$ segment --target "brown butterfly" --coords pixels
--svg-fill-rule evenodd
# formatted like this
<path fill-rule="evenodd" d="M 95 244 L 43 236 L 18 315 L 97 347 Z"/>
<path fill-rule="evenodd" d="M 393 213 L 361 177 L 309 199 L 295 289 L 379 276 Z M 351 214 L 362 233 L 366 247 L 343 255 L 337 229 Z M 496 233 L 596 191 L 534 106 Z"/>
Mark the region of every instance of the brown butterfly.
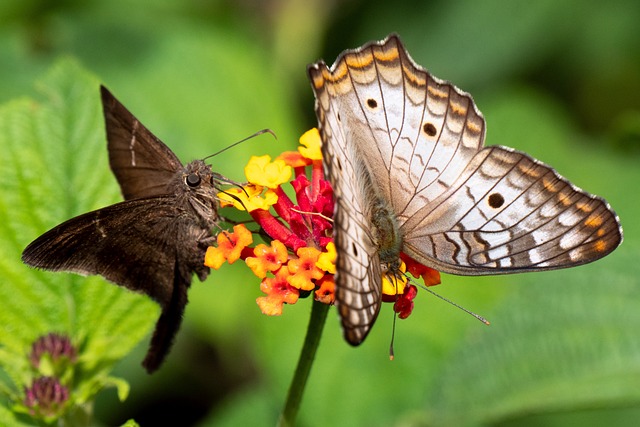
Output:
<path fill-rule="evenodd" d="M 213 240 L 211 233 L 220 220 L 216 195 L 220 191 L 218 184 L 227 181 L 202 160 L 196 160 L 184 166 L 170 149 L 156 137 L 125 108 L 106 88 L 101 87 L 102 101 L 106 125 L 110 166 L 118 181 L 125 201 L 75 217 L 53 228 L 28 245 L 22 255 L 22 261 L 33 267 L 55 271 L 67 271 L 85 275 L 100 275 L 116 284 L 147 295 L 160 304 L 162 309 L 143 365 L 150 374 L 159 367 L 168 353 L 181 323 L 193 272 L 202 282 L 210 271 L 203 263 L 206 249 Z"/>

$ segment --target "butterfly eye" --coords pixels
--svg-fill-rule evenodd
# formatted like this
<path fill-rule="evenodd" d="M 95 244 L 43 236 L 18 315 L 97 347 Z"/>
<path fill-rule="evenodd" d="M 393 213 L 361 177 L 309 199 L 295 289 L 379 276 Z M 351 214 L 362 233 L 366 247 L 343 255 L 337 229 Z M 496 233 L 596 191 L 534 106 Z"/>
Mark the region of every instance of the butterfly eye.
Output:
<path fill-rule="evenodd" d="M 185 179 L 187 185 L 191 187 L 195 187 L 199 185 L 201 181 L 200 176 L 194 173 L 190 173 L 192 174 L 187 175 Z"/>

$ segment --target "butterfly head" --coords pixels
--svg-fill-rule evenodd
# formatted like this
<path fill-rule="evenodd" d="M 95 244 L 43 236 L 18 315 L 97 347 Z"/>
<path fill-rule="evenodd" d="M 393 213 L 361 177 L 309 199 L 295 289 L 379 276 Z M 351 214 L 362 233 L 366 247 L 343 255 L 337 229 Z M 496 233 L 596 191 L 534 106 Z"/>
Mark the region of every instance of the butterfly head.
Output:
<path fill-rule="evenodd" d="M 190 204 L 203 219 L 209 220 L 213 220 L 217 219 L 217 210 L 219 206 L 216 195 L 220 190 L 219 182 L 225 178 L 213 172 L 211 166 L 200 160 L 195 160 L 185 166 L 183 170 L 178 175 L 175 183 L 178 188 L 178 194 L 188 199 Z"/>

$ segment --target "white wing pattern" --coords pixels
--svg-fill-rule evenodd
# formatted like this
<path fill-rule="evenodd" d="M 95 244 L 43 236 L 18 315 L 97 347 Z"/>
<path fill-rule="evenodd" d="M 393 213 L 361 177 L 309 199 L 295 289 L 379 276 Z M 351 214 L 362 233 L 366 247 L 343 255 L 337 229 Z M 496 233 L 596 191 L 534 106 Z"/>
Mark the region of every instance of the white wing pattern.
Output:
<path fill-rule="evenodd" d="M 308 70 L 314 92 L 326 172 L 335 192 L 334 236 L 337 249 L 336 297 L 346 339 L 355 346 L 363 341 L 377 316 L 381 301 L 381 273 L 396 264 L 400 250 L 422 264 L 444 272 L 462 275 L 500 274 L 563 268 L 592 262 L 612 252 L 623 240 L 618 218 L 605 200 L 580 190 L 552 169 L 524 153 L 500 146 L 484 147 L 485 121 L 470 95 L 447 82 L 435 78 L 412 60 L 397 36 L 391 35 L 387 39 L 344 52 L 330 69 L 321 61 L 309 66 Z"/>

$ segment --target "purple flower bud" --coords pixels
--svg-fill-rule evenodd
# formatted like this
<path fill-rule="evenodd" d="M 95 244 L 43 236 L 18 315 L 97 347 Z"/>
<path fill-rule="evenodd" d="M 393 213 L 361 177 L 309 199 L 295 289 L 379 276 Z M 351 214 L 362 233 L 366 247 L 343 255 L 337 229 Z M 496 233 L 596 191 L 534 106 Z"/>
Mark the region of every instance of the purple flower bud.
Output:
<path fill-rule="evenodd" d="M 60 410 L 69 397 L 68 389 L 64 386 L 55 377 L 39 377 L 34 380 L 31 387 L 25 389 L 25 398 L 24 403 L 30 410 L 30 414 L 35 417 L 49 417 L 57 415 Z"/>
<path fill-rule="evenodd" d="M 75 362 L 77 354 L 75 348 L 68 337 L 64 335 L 55 333 L 50 333 L 40 337 L 33 343 L 31 352 L 29 356 L 30 362 L 35 368 L 39 368 L 40 361 L 43 355 L 48 353 L 54 363 L 65 356 L 70 362 Z"/>

